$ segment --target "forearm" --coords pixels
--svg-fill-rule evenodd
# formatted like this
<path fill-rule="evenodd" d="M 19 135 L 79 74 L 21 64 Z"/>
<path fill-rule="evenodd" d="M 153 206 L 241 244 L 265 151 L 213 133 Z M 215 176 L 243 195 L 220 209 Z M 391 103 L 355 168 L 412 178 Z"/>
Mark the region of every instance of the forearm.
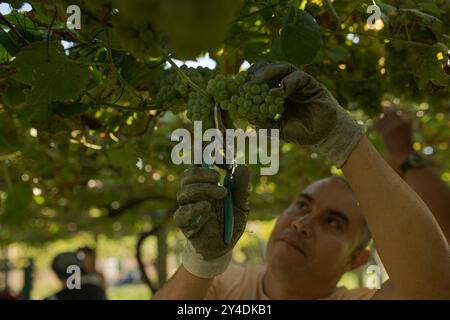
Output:
<path fill-rule="evenodd" d="M 404 176 L 404 179 L 413 190 L 420 196 L 430 209 L 440 226 L 446 238 L 448 243 L 450 243 L 450 188 L 444 183 L 433 169 L 429 167 L 423 168 L 414 168 L 407 171 Z"/>
<path fill-rule="evenodd" d="M 450 296 L 450 263 L 448 246 L 445 238 L 431 212 L 422 200 L 390 167 L 380 156 L 364 135 L 342 169 L 350 182 L 363 211 L 372 234 L 378 251 L 392 281 L 397 290 L 406 297 L 416 298 L 425 297 L 436 297 L 441 298 Z"/>
<path fill-rule="evenodd" d="M 201 300 L 205 298 L 210 287 L 212 283 L 213 279 L 205 279 L 197 277 L 188 272 L 182 265 L 177 271 L 173 277 L 161 288 L 157 291 L 153 297 L 154 300 Z"/>

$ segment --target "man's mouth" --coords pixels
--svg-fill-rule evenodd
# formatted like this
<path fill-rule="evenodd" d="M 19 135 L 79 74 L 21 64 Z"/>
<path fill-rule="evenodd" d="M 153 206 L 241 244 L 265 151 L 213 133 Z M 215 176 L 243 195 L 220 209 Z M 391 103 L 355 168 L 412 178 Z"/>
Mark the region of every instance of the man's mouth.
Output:
<path fill-rule="evenodd" d="M 279 239 L 295 249 L 303 255 L 306 256 L 305 250 L 304 249 L 300 243 L 289 237 L 282 237 L 284 238 Z"/>

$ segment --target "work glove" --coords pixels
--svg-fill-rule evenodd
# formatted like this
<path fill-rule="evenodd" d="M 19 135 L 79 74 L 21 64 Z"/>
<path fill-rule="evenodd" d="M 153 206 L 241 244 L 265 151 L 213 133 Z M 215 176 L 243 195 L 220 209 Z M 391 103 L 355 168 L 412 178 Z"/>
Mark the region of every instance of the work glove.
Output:
<path fill-rule="evenodd" d="M 339 168 L 343 166 L 360 139 L 364 130 L 363 126 L 358 125 L 340 105 L 328 90 L 320 83 L 311 76 L 288 63 L 263 61 L 256 64 L 249 69 L 251 80 L 256 83 L 268 83 L 276 86 L 269 92 L 273 96 L 285 98 L 285 111 L 280 119 L 256 124 L 258 126 L 263 128 L 280 130 L 280 136 L 284 141 L 311 147 L 312 151 L 325 155 Z"/>
<path fill-rule="evenodd" d="M 188 240 L 182 255 L 182 264 L 190 273 L 201 278 L 212 278 L 224 272 L 231 261 L 231 251 L 245 230 L 249 210 L 247 202 L 248 198 L 249 172 L 247 166 L 236 166 L 231 191 L 233 196 L 234 214 L 234 226 L 232 240 L 227 246 L 224 242 L 224 199 L 227 194 L 228 190 L 219 184 L 220 176 L 217 171 L 202 167 L 192 167 L 182 176 L 177 197 L 179 207 L 174 216 L 175 222 Z"/>

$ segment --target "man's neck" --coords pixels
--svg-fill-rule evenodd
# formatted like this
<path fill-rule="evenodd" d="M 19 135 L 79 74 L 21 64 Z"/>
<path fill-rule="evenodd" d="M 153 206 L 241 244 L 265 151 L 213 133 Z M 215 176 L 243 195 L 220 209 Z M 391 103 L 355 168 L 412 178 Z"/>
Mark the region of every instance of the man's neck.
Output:
<path fill-rule="evenodd" d="M 262 279 L 262 287 L 264 292 L 270 299 L 279 300 L 313 300 L 327 297 L 332 294 L 335 289 L 335 286 L 330 286 L 329 288 L 325 288 L 317 283 L 318 282 L 309 280 L 301 281 L 298 278 L 293 281 L 292 277 L 285 277 L 286 273 L 276 272 L 267 266 Z"/>

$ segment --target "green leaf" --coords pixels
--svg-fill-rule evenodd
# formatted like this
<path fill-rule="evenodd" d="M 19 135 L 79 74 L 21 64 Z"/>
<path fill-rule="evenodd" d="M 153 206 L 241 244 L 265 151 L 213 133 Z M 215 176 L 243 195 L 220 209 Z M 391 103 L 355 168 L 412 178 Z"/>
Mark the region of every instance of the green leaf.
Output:
<path fill-rule="evenodd" d="M 329 58 L 334 62 L 340 62 L 345 61 L 351 58 L 351 56 L 349 52 L 345 47 L 341 46 L 336 46 L 338 47 L 331 47 L 330 49 L 324 50 L 325 55 Z"/>
<path fill-rule="evenodd" d="M 448 35 L 443 35 L 443 41 L 444 41 L 446 45 L 450 47 L 450 36 Z"/>
<path fill-rule="evenodd" d="M 269 58 L 273 59 L 274 60 L 285 60 L 287 59 L 283 51 L 280 38 L 277 38 L 272 41 L 270 55 L 269 53 Z"/>
<path fill-rule="evenodd" d="M 423 2 L 418 4 L 419 9 L 423 11 L 436 16 L 440 16 L 440 15 L 445 13 L 445 11 L 440 9 L 436 4 L 432 3 L 425 3 Z"/>
<path fill-rule="evenodd" d="M 433 15 L 427 14 L 416 9 L 399 9 L 400 17 L 404 16 L 411 21 L 414 21 L 420 25 L 429 28 L 437 38 L 441 37 L 444 29 L 444 25 L 442 21 Z"/>
<path fill-rule="evenodd" d="M 417 66 L 414 72 L 414 76 L 418 85 L 421 90 L 424 90 L 430 87 L 435 90 L 437 88 L 447 88 L 450 80 L 450 76 L 446 74 L 443 68 L 442 62 L 438 60 L 437 55 L 440 53 L 445 57 L 449 49 L 445 44 L 441 43 L 436 43 L 426 52 L 420 56 L 417 62 Z"/>
<path fill-rule="evenodd" d="M 16 87 L 12 86 L 9 86 L 5 91 L 3 95 L 3 100 L 4 104 L 11 108 L 13 108 L 20 104 L 24 103 L 25 101 L 25 96 L 22 90 Z"/>
<path fill-rule="evenodd" d="M 0 33 L 0 43 L 4 48 L 10 55 L 15 56 L 20 50 L 20 46 L 14 42 L 11 38 L 9 34 L 5 33 Z"/>
<path fill-rule="evenodd" d="M 56 102 L 50 105 L 49 108 L 52 113 L 57 115 L 69 117 L 79 115 L 85 113 L 90 108 L 94 106 L 94 103 L 91 102 L 86 104 L 80 103 L 72 103 L 68 104 Z"/>
<path fill-rule="evenodd" d="M 7 59 L 7 52 L 5 48 L 0 44 L 0 62 L 5 62 Z"/>
<path fill-rule="evenodd" d="M 264 51 L 266 51 L 268 47 L 268 44 L 264 42 L 252 42 L 247 44 L 246 44 L 243 49 L 244 55 L 244 59 L 252 63 L 263 57 L 264 57 Z"/>
<path fill-rule="evenodd" d="M 32 86 L 31 90 L 27 92 L 27 99 L 32 105 L 49 103 L 55 101 L 75 100 L 79 97 L 87 85 L 89 75 L 89 71 L 88 67 L 74 62 L 67 58 L 62 47 L 54 43 L 50 44 L 47 52 L 47 46 L 45 42 L 34 43 L 22 49 L 18 54 L 12 65 L 17 71 L 14 78 L 19 81 Z"/>
<path fill-rule="evenodd" d="M 388 16 L 393 16 L 397 14 L 397 8 L 391 5 L 386 4 L 382 3 L 379 3 L 378 5 L 383 13 L 387 15 Z"/>
<path fill-rule="evenodd" d="M 291 13 L 283 27 L 281 34 L 281 46 L 284 54 L 290 62 L 300 65 L 309 64 L 314 60 L 322 45 L 322 36 L 320 27 L 315 20 L 308 12 L 301 11 L 295 16 Z"/>

